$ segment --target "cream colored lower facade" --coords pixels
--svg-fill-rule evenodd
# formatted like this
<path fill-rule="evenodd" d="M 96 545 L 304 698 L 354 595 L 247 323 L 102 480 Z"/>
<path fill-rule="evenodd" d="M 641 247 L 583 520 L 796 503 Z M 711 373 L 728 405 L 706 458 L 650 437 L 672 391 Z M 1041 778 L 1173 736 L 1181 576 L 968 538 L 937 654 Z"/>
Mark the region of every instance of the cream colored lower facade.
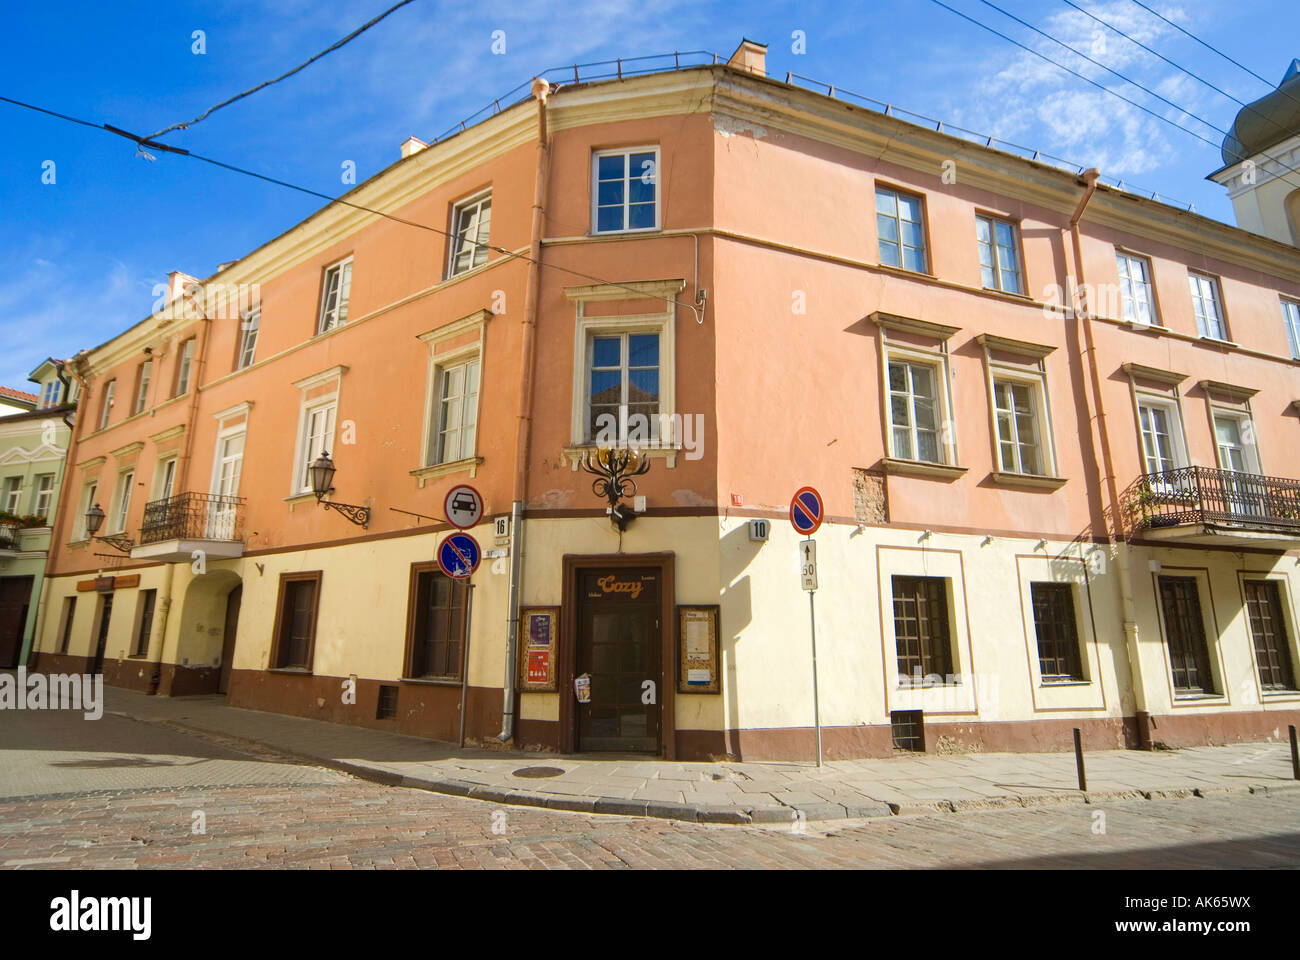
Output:
<path fill-rule="evenodd" d="M 1297 663 L 1298 560 L 1291 555 L 999 537 L 827 522 L 817 533 L 819 587 L 814 595 L 819 704 L 825 752 L 829 758 L 889 754 L 900 723 L 919 717 L 926 750 L 1070 750 L 1075 727 L 1094 748 L 1282 738 L 1300 716 L 1300 692 L 1264 690 L 1244 590 L 1246 581 L 1276 580 L 1289 663 Z M 659 659 L 645 678 L 654 684 L 651 727 L 658 723 L 659 753 L 680 758 L 808 758 L 816 751 L 809 598 L 799 581 L 799 541 L 787 519 L 768 516 L 769 539 L 751 540 L 749 516 L 640 516 L 620 535 L 604 515 L 528 517 L 524 524 L 520 606 L 561 608 L 552 662 L 557 692 L 520 692 L 512 733 L 516 746 L 554 750 L 582 749 L 583 706 L 577 702 L 572 684 L 589 631 L 572 581 L 577 570 L 649 569 L 665 594 L 638 636 Z M 406 680 L 412 565 L 429 563 L 446 530 L 378 538 L 220 561 L 139 567 L 118 574 L 102 658 L 107 683 L 170 694 L 228 692 L 231 704 L 456 741 L 461 720 L 461 679 Z M 490 521 L 471 531 L 491 556 L 474 572 L 467 661 L 465 736 L 473 743 L 500 742 L 508 652 L 511 542 L 497 542 Z M 85 576 L 47 578 L 48 612 L 38 646 L 37 670 L 88 670 L 95 659 L 106 594 L 87 588 Z M 941 596 L 952 663 L 946 674 L 920 686 L 900 680 L 894 601 L 895 577 L 928 578 Z M 1195 697 L 1174 690 L 1168 631 L 1159 597 L 1160 576 L 1193 581 L 1200 605 L 1211 677 Z M 282 575 L 320 572 L 311 672 L 271 668 Z M 1079 650 L 1077 679 L 1053 683 L 1042 678 L 1032 596 L 1034 583 L 1061 583 L 1068 592 Z M 676 606 L 718 606 L 719 693 L 678 691 Z M 148 589 L 157 591 L 148 647 L 135 657 Z M 237 629 L 228 679 L 221 674 L 230 649 L 227 620 Z M 379 709 L 382 687 L 396 691 L 387 716 Z M 1125 572 L 1134 619 L 1125 631 Z M 237 619 L 227 618 L 239 587 Z"/>

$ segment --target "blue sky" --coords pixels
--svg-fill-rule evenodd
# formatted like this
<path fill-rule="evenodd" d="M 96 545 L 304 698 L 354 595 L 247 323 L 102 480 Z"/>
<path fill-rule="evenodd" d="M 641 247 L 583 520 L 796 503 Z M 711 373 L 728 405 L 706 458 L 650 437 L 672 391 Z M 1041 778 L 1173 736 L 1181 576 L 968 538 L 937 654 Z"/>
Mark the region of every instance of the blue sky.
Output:
<path fill-rule="evenodd" d="M 1217 151 L 924 0 L 739 4 L 698 0 L 588 0 L 458 3 L 416 0 L 346 46 L 291 78 L 229 107 L 167 142 L 335 195 L 342 194 L 341 163 L 354 161 L 359 181 L 393 162 L 406 136 L 429 139 L 548 66 L 701 48 L 727 56 L 743 36 L 769 43 L 768 73 L 782 77 L 789 71 L 1087 165 L 1232 222 L 1227 195 L 1203 176 L 1221 165 Z M 154 286 L 175 268 L 203 278 L 301 220 L 321 204 L 311 198 L 173 155 L 144 160 L 127 141 L 0 103 L 0 249 L 9 268 L 0 275 L 0 384 L 27 388 L 26 373 L 48 355 L 67 356 L 104 340 L 148 315 Z M 393 0 L 275 0 L 271 2 L 45 3 L 9 5 L 0 46 L 0 94 L 145 134 L 196 116 L 209 106 L 305 60 L 389 6 Z M 1221 128 L 1229 129 L 1238 106 L 1093 22 L 1060 0 L 996 0 L 998 6 L 1079 48 Z M 1276 84 L 1300 49 L 1296 0 L 1144 0 Z M 1074 1 L 1247 103 L 1269 88 L 1126 0 Z M 944 1 L 1173 118 L 1177 112 L 1008 20 L 981 0 Z M 1184 116 L 1181 121 L 1217 143 L 1221 135 Z M 194 30 L 204 30 L 206 53 L 192 53 Z M 505 54 L 491 52 L 496 30 L 505 31 Z M 45 161 L 54 161 L 55 184 L 41 183 Z M 806 52 L 794 53 L 794 31 L 804 31 Z"/>

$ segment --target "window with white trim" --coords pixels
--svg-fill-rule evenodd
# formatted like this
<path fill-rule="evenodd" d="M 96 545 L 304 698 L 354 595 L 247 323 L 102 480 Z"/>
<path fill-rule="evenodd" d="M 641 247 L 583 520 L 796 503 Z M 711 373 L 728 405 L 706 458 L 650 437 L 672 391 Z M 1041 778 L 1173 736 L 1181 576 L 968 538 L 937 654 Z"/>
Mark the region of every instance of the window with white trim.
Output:
<path fill-rule="evenodd" d="M 174 396 L 181 396 L 189 392 L 195 347 L 195 338 L 191 337 L 182 342 L 178 363 Z"/>
<path fill-rule="evenodd" d="M 300 494 L 312 492 L 309 468 L 311 463 L 323 453 L 331 451 L 333 447 L 337 398 L 332 396 L 328 401 L 307 405 L 303 415 L 303 431 L 299 443 L 301 454 L 295 477 L 295 493 Z"/>
<path fill-rule="evenodd" d="M 41 408 L 48 408 L 58 404 L 61 392 L 62 383 L 56 379 L 46 382 L 42 391 Z"/>
<path fill-rule="evenodd" d="M 146 408 L 152 369 L 152 360 L 146 360 L 139 365 L 137 373 L 136 386 L 136 395 L 132 411 L 133 415 L 143 412 Z"/>
<path fill-rule="evenodd" d="M 241 321 L 241 331 L 239 349 L 236 364 L 236 369 L 243 369 L 251 365 L 254 361 L 260 325 L 261 307 L 254 307 L 245 314 Z"/>
<path fill-rule="evenodd" d="M 1283 318 L 1292 358 L 1300 360 L 1300 303 L 1282 299 Z"/>
<path fill-rule="evenodd" d="M 114 402 L 115 384 L 115 379 L 107 382 L 105 386 L 105 391 L 102 399 L 99 424 L 99 429 L 105 429 L 109 423 L 111 411 Z"/>
<path fill-rule="evenodd" d="M 660 335 L 656 332 L 611 332 L 592 332 L 587 344 L 586 440 L 604 445 L 618 445 L 659 440 L 659 416 L 661 409 L 660 373 Z"/>
<path fill-rule="evenodd" d="M 22 476 L 12 476 L 5 478 L 3 488 L 3 496 L 0 500 L 0 509 L 7 513 L 18 515 L 19 505 L 22 488 Z"/>
<path fill-rule="evenodd" d="M 1153 398 L 1140 398 L 1138 405 L 1140 436 L 1146 474 L 1161 474 L 1186 466 L 1187 462 L 1182 437 L 1181 419 L 1177 405 L 1171 401 L 1157 400 Z"/>
<path fill-rule="evenodd" d="M 982 283 L 985 288 L 1018 294 L 1024 293 L 1020 268 L 1019 245 L 1017 227 L 1013 222 L 982 215 L 977 215 L 977 241 L 981 272 Z"/>
<path fill-rule="evenodd" d="M 927 272 L 924 213 L 924 203 L 921 197 L 907 194 L 881 186 L 876 187 L 876 209 L 879 257 L 882 264 L 921 273 Z"/>
<path fill-rule="evenodd" d="M 659 225 L 658 188 L 659 150 L 657 146 L 594 151 L 592 162 L 592 233 L 622 232 L 657 229 Z"/>
<path fill-rule="evenodd" d="M 888 364 L 888 377 L 891 455 L 897 459 L 945 463 L 944 445 L 941 433 L 943 376 L 939 365 L 903 359 L 891 359 Z"/>
<path fill-rule="evenodd" d="M 1202 337 L 1220 340 L 1227 340 L 1218 282 L 1214 277 L 1196 273 L 1189 273 L 1189 284 L 1192 302 L 1197 322 L 1198 334 Z"/>
<path fill-rule="evenodd" d="M 172 498 L 177 464 L 177 459 L 174 455 L 160 460 L 156 474 L 156 485 L 153 500 L 166 500 Z"/>
<path fill-rule="evenodd" d="M 452 277 L 484 264 L 487 260 L 491 217 L 491 192 L 487 191 L 455 205 L 452 216 L 452 231 L 447 276 Z"/>
<path fill-rule="evenodd" d="M 51 473 L 37 475 L 32 508 L 33 515 L 46 518 L 48 524 L 53 495 L 55 474 Z"/>
<path fill-rule="evenodd" d="M 1260 468 L 1256 445 L 1253 423 L 1249 414 L 1232 412 L 1216 409 L 1213 412 L 1217 456 L 1221 469 L 1241 473 L 1260 474 Z"/>
<path fill-rule="evenodd" d="M 352 267 L 352 259 L 348 258 L 327 268 L 324 274 L 317 333 L 323 333 L 345 323 L 348 313 Z"/>
<path fill-rule="evenodd" d="M 1042 446 L 1040 439 L 1040 398 L 1037 384 L 1024 380 L 995 378 L 993 387 L 1000 469 L 1005 472 L 1040 476 L 1044 473 Z"/>
<path fill-rule="evenodd" d="M 474 456 L 479 395 L 480 361 L 476 355 L 463 361 L 441 365 L 436 368 L 435 409 L 429 421 L 434 430 L 429 443 L 430 465 L 454 462 Z"/>
<path fill-rule="evenodd" d="M 115 505 L 112 515 L 112 528 L 109 532 L 113 534 L 125 532 L 129 514 L 134 483 L 134 470 L 128 470 L 119 475 L 114 501 Z"/>
<path fill-rule="evenodd" d="M 1151 280 L 1151 263 L 1145 258 L 1117 250 L 1116 255 L 1120 286 L 1123 319 L 1130 322 L 1150 325 L 1159 324 Z"/>

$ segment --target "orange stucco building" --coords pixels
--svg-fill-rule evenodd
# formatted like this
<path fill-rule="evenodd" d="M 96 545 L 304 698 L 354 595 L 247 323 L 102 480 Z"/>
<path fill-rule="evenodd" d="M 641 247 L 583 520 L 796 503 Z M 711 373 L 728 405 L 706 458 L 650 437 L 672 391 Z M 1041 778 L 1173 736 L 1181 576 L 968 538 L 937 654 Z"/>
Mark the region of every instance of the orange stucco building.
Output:
<path fill-rule="evenodd" d="M 1074 726 L 1096 747 L 1272 738 L 1299 719 L 1300 487 L 1292 451 L 1300 438 L 1300 252 L 1293 242 L 1235 228 L 1061 170 L 764 77 L 762 47 L 746 42 L 729 63 L 534 90 L 532 97 L 432 146 L 408 140 L 401 161 L 202 283 L 177 274 L 152 315 L 71 364 L 84 386 L 46 578 L 35 665 L 49 671 L 103 667 L 107 682 L 172 695 L 222 691 L 232 704 L 436 737 L 560 750 L 630 750 L 687 759 L 809 757 L 815 743 L 809 621 L 789 500 L 805 484 L 822 492 L 817 619 L 820 718 L 828 757 L 884 754 L 893 749 L 1067 749 Z M 476 487 L 487 509 L 473 530 L 484 558 L 466 584 L 438 570 L 444 496 L 459 483 Z M 603 441 L 639 448 L 644 470 L 612 518 L 584 465 Z M 313 492 L 310 465 L 327 452 L 337 469 L 327 509 Z"/>

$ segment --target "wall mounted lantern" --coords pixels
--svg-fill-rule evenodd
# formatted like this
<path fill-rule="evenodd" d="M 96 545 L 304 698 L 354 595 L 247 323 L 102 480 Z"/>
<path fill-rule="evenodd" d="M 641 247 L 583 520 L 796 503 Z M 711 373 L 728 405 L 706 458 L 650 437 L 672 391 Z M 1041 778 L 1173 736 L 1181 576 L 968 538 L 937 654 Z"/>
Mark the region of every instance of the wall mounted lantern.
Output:
<path fill-rule="evenodd" d="M 135 544 L 131 539 L 122 534 L 100 537 L 96 536 L 97 532 L 102 526 L 106 515 L 98 503 L 94 503 L 85 515 L 85 528 L 90 539 L 99 540 L 108 544 L 121 552 L 129 554 Z"/>
<path fill-rule="evenodd" d="M 312 490 L 319 502 L 327 508 L 331 508 L 342 514 L 353 523 L 367 528 L 371 517 L 371 507 L 348 504 L 322 499 L 333 490 L 333 479 L 337 469 L 328 452 L 323 450 L 321 455 L 308 466 Z"/>

